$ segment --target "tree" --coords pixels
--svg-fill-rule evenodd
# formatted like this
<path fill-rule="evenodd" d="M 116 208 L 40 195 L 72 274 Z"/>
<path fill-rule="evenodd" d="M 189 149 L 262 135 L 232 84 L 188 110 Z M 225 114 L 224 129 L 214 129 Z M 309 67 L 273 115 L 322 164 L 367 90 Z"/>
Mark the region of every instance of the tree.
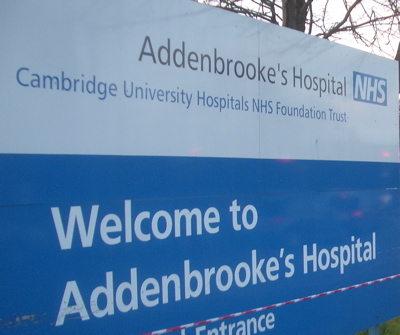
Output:
<path fill-rule="evenodd" d="M 374 52 L 378 51 L 393 59 L 398 46 L 400 19 L 400 11 L 399 0 L 327 0 L 323 1 L 305 0 L 196 0 L 204 3 L 247 16 L 287 27 L 318 36 L 325 39 L 340 40 L 345 32 L 357 42 L 364 45 Z M 335 11 L 335 16 L 330 15 Z"/>

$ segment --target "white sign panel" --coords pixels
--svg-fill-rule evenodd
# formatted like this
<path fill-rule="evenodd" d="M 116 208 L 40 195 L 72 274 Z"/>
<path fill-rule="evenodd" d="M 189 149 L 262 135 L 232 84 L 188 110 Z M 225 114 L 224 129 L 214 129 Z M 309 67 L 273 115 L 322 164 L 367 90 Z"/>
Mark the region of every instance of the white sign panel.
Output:
<path fill-rule="evenodd" d="M 84 1 L 78 6 L 91 6 L 90 15 L 76 15 L 77 4 L 73 2 L 21 3 L 17 21 L 14 15 L 2 15 L 2 29 L 11 33 L 1 35 L 1 42 L 5 51 L 0 57 L 2 64 L 8 64 L 2 74 L 1 88 L 4 104 L 9 106 L 2 115 L 0 134 L 0 151 L 11 153 L 45 153 L 226 157 L 376 161 L 398 161 L 397 66 L 394 62 L 273 25 L 238 17 L 227 12 L 185 1 L 162 2 L 136 1 L 123 14 L 119 10 L 121 4 Z M 2 12 L 6 13 L 12 2 L 2 1 Z M 151 12 L 151 19 L 145 18 Z"/>

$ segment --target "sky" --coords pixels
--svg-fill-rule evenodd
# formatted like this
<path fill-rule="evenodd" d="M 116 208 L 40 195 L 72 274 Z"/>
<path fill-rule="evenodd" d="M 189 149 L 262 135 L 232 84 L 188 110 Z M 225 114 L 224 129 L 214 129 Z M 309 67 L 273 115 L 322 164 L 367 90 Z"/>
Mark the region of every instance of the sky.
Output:
<path fill-rule="evenodd" d="M 331 38 L 330 40 L 368 52 L 392 59 L 395 57 L 400 40 L 399 26 L 396 26 L 394 31 L 388 36 L 380 36 L 379 40 L 380 40 L 382 51 L 375 47 L 368 47 L 361 43 L 357 43 L 354 39 L 351 33 L 343 33 L 337 36 L 341 38 Z M 343 2 L 344 0 L 313 0 L 313 11 L 316 15 L 323 12 L 323 8 L 327 3 L 327 15 L 330 19 L 330 23 L 340 22 L 346 13 L 346 9 Z M 387 2 L 387 0 L 362 0 L 362 4 L 369 14 L 371 13 L 373 8 L 376 11 L 380 10 L 382 15 L 386 15 L 381 9 L 382 7 L 377 5 L 377 2 Z M 367 36 L 372 34 L 373 30 L 371 26 L 359 29 L 359 32 Z M 355 18 L 362 15 L 363 11 L 359 5 L 352 12 Z M 255 9 L 258 7 L 250 0 L 242 0 L 243 5 L 246 5 Z M 347 0 L 350 5 L 356 0 Z M 198 2 L 203 2 L 206 0 L 201 0 Z M 315 35 L 316 31 L 312 34 Z"/>
<path fill-rule="evenodd" d="M 393 59 L 395 57 L 400 40 L 399 28 L 397 25 L 389 36 L 381 36 L 379 38 L 383 51 L 381 51 L 375 47 L 368 47 L 361 43 L 356 43 L 351 33 L 341 34 L 339 39 L 335 40 L 336 42 L 369 52 L 377 54 L 381 56 Z M 339 21 L 344 17 L 346 10 L 342 0 L 328 0 L 327 12 L 332 21 L 331 22 Z M 377 5 L 375 0 L 363 0 L 362 3 L 365 9 L 372 13 L 372 9 L 379 12 L 380 15 L 388 15 L 388 12 L 382 11 L 382 7 L 378 6 Z M 314 0 L 315 12 L 322 10 L 327 1 L 325 0 Z M 367 36 L 373 34 L 373 28 L 370 26 L 358 30 Z M 364 14 L 360 6 L 354 9 L 354 17 L 358 17 Z M 354 0 L 348 1 L 350 4 L 354 2 Z"/>

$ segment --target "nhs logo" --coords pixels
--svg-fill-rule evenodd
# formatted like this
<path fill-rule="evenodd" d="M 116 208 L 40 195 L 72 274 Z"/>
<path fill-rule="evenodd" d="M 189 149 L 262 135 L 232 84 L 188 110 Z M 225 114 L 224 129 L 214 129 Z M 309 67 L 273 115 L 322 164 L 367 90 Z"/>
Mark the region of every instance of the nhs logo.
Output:
<path fill-rule="evenodd" d="M 353 100 L 357 101 L 375 104 L 387 106 L 387 80 L 385 79 L 362 73 L 353 71 Z"/>

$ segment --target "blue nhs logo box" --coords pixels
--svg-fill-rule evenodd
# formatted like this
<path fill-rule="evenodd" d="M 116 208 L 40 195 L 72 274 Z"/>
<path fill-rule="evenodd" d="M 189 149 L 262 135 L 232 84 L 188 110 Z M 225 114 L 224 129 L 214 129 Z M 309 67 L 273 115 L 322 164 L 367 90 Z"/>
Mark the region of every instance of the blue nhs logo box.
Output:
<path fill-rule="evenodd" d="M 353 100 L 357 101 L 375 104 L 387 106 L 387 81 L 386 79 L 374 76 L 359 72 L 353 71 Z"/>

